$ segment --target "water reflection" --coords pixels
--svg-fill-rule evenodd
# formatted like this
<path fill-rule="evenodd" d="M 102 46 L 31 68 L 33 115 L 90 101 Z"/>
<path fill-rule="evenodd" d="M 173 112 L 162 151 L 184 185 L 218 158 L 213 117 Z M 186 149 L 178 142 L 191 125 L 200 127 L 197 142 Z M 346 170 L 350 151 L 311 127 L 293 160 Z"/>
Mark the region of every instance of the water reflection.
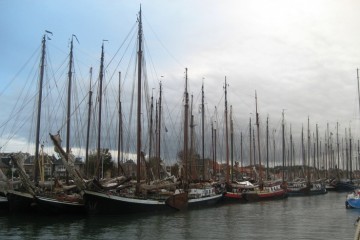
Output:
<path fill-rule="evenodd" d="M 161 215 L 93 216 L 55 216 L 7 215 L 0 216 L 0 239 L 139 239 L 204 239 L 208 240 L 215 239 L 345 239 L 352 239 L 355 231 L 354 221 L 360 214 L 360 210 L 346 209 L 344 204 L 345 194 L 335 193 L 329 193 L 325 195 L 307 197 L 289 198 L 284 200 L 246 204 L 238 204 L 224 205 L 213 208 L 173 213 Z"/>

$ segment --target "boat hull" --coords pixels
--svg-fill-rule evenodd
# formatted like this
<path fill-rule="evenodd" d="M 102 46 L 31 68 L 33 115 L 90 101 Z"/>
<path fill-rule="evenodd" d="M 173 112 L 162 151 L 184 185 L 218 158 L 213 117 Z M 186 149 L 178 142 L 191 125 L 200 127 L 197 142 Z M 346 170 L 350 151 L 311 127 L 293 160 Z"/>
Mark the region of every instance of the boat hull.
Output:
<path fill-rule="evenodd" d="M 326 188 L 324 187 L 316 189 L 305 187 L 306 188 L 292 190 L 292 189 L 287 188 L 287 193 L 289 197 L 307 196 L 319 195 L 326 194 L 327 192 Z"/>
<path fill-rule="evenodd" d="M 192 198 L 194 199 L 189 198 L 188 201 L 188 209 L 201 208 L 206 207 L 210 207 L 215 205 L 220 202 L 223 197 L 223 195 L 221 194 L 217 194 L 215 195 L 202 197 L 200 198 Z"/>
<path fill-rule="evenodd" d="M 0 212 L 7 212 L 9 210 L 9 206 L 7 197 L 3 196 L 0 195 Z"/>
<path fill-rule="evenodd" d="M 360 199 L 358 198 L 356 199 L 348 199 L 345 201 L 345 205 L 347 209 L 353 208 L 358 209 L 360 209 Z"/>
<path fill-rule="evenodd" d="M 86 210 L 85 206 L 83 202 L 75 201 L 62 201 L 55 198 L 39 196 L 36 196 L 36 198 L 37 208 L 39 212 L 49 214 L 85 214 Z"/>
<path fill-rule="evenodd" d="M 347 182 L 339 181 L 335 183 L 334 186 L 335 191 L 340 192 L 348 192 L 353 191 L 358 188 L 358 186 L 351 182 Z"/>
<path fill-rule="evenodd" d="M 223 200 L 226 202 L 234 202 L 245 203 L 246 201 L 243 196 L 242 193 L 236 192 L 237 193 L 229 192 L 225 192 L 223 196 Z"/>
<path fill-rule="evenodd" d="M 287 198 L 287 192 L 284 190 L 277 190 L 279 191 L 269 192 L 254 191 L 244 192 L 243 194 L 243 198 L 248 202 L 267 201 L 282 199 Z"/>
<path fill-rule="evenodd" d="M 34 198 L 31 194 L 23 192 L 10 190 L 7 193 L 8 204 L 10 213 L 30 213 L 36 211 L 36 204 Z"/>
<path fill-rule="evenodd" d="M 104 193 L 85 190 L 83 196 L 86 209 L 88 213 L 93 214 L 121 214 L 143 213 L 147 213 L 151 212 L 154 213 L 175 211 L 172 207 L 168 206 L 165 202 L 165 200 L 154 200 L 137 198 L 123 197 Z"/>

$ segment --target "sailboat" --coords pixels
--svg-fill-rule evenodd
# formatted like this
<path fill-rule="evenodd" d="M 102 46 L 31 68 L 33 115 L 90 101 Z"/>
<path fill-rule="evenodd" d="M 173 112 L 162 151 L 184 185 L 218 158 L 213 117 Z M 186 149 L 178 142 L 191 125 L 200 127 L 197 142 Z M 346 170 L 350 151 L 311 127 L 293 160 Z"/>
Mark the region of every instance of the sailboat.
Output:
<path fill-rule="evenodd" d="M 73 64 L 73 39 L 77 37 L 73 34 L 70 44 L 70 50 L 68 78 L 68 93 L 67 116 L 67 130 L 66 153 L 60 148 L 60 136 L 49 135 L 55 145 L 55 151 L 60 152 L 62 162 L 66 169 L 66 182 L 69 183 L 69 172 L 72 178 L 75 178 L 76 185 L 69 186 L 68 184 L 63 186 L 59 181 L 56 181 L 53 189 L 43 189 L 37 192 L 34 197 L 35 199 L 38 211 L 48 214 L 61 213 L 61 214 L 78 213 L 85 213 L 85 208 L 82 199 L 79 193 L 85 187 L 71 166 L 74 166 L 74 160 L 71 155 L 69 146 L 70 138 L 70 128 L 71 108 L 70 110 L 71 102 L 71 96 Z M 41 181 L 44 181 L 43 171 L 40 171 Z"/>
<path fill-rule="evenodd" d="M 258 179 L 258 182 L 255 187 L 243 193 L 243 197 L 246 201 L 251 202 L 258 201 L 273 200 L 282 199 L 287 197 L 287 191 L 281 187 L 282 181 L 264 181 L 262 171 L 261 161 L 260 146 L 260 138 L 259 121 L 259 117 L 257 105 L 257 94 L 255 90 L 255 97 L 256 115 L 257 137 L 258 146 L 259 170 L 259 175 L 256 171 L 255 166 L 254 169 Z"/>
<path fill-rule="evenodd" d="M 296 196 L 305 196 L 318 195 L 327 193 L 327 191 L 325 185 L 321 180 L 315 181 L 311 181 L 310 172 L 310 136 L 309 117 L 308 119 L 308 150 L 307 148 L 308 156 L 307 175 L 306 179 L 296 179 L 296 181 L 289 182 L 287 186 L 287 192 L 289 197 Z M 303 167 L 305 168 L 306 164 L 305 163 L 305 150 L 304 146 L 303 129 L 302 132 L 302 145 Z M 315 172 L 315 155 L 314 157 L 314 164 L 313 168 Z M 315 153 L 315 148 L 314 151 Z"/>
<path fill-rule="evenodd" d="M 223 196 L 221 189 L 219 189 L 217 182 L 205 181 L 205 164 L 203 163 L 202 173 L 202 177 L 201 181 L 194 182 L 189 179 L 190 174 L 189 170 L 191 167 L 189 163 L 190 153 L 188 143 L 189 115 L 189 104 L 188 83 L 187 68 L 185 68 L 185 83 L 184 102 L 185 100 L 184 109 L 184 129 L 183 160 L 182 158 L 183 164 L 182 183 L 176 191 L 174 195 L 169 197 L 167 201 L 166 201 L 168 205 L 174 208 L 179 210 L 200 208 L 213 206 L 218 203 L 219 203 Z M 202 114 L 204 114 L 203 106 L 204 92 L 202 86 Z M 204 124 L 204 121 L 201 122 Z M 204 134 L 201 135 L 204 137 Z"/>
<path fill-rule="evenodd" d="M 141 95 L 142 77 L 143 45 L 142 41 L 143 37 L 142 22 L 141 7 L 140 9 L 138 19 L 138 35 L 137 64 L 138 78 L 137 82 L 138 86 L 137 91 L 138 98 L 137 99 L 137 160 L 136 183 L 135 185 L 120 186 L 114 189 L 89 188 L 83 189 L 83 195 L 85 206 L 89 213 L 95 213 L 102 214 L 106 213 L 113 214 L 129 214 L 134 213 L 157 212 L 174 211 L 173 208 L 166 204 L 167 195 L 161 194 L 165 186 L 169 186 L 169 184 L 163 185 L 162 184 L 149 186 L 148 184 L 142 184 L 140 167 L 143 156 L 141 150 L 142 146 L 141 137 L 141 113 L 142 109 L 141 102 Z M 170 186 L 172 188 L 177 184 L 175 180 Z M 102 56 L 101 66 L 103 63 L 103 52 Z M 102 69 L 99 73 L 102 74 Z"/>
<path fill-rule="evenodd" d="M 8 204 L 10 213 L 28 213 L 36 211 L 35 194 L 39 189 L 35 186 L 34 182 L 30 181 L 23 168 L 23 163 L 25 159 L 26 155 L 20 152 L 19 153 L 11 154 L 10 156 L 11 160 L 16 167 L 21 179 L 22 185 L 18 189 L 14 190 L 12 189 L 7 191 L 6 195 L 8 200 Z"/>
<path fill-rule="evenodd" d="M 228 139 L 226 139 L 226 173 L 226 190 L 224 193 L 224 200 L 227 202 L 245 202 L 245 199 L 243 197 L 243 191 L 245 191 L 253 188 L 254 186 L 253 184 L 248 181 L 238 182 L 239 181 L 234 181 L 233 176 L 233 170 L 232 173 L 231 181 L 230 183 L 229 171 L 228 167 L 229 168 Z M 227 85 L 228 85 L 225 77 L 225 84 L 224 88 L 225 92 L 225 133 L 226 138 L 228 138 L 228 130 L 227 123 L 228 125 L 227 106 Z M 231 154 L 233 151 L 233 126 L 232 111 L 230 111 L 230 121 L 231 143 Z M 231 161 L 231 169 L 233 169 L 233 161 Z"/>
<path fill-rule="evenodd" d="M 219 202 L 222 198 L 222 191 L 216 187 L 217 183 L 207 182 L 205 181 L 205 177 L 204 150 L 204 91 L 203 85 L 202 88 L 202 141 L 202 156 L 203 160 L 202 169 L 202 180 L 198 183 L 192 183 L 189 179 L 189 173 L 187 172 L 188 166 L 188 151 L 186 150 L 188 147 L 188 141 L 186 132 L 188 127 L 187 123 L 188 115 L 188 92 L 187 88 L 188 84 L 187 71 L 186 67 L 185 78 L 185 116 L 184 127 L 185 131 L 184 135 L 184 159 L 186 167 L 185 176 L 185 190 L 188 194 L 188 209 L 211 206 Z"/>
<path fill-rule="evenodd" d="M 35 199 L 37 206 L 37 211 L 48 214 L 78 214 L 85 213 L 86 211 L 82 196 L 81 195 L 81 190 L 85 189 L 85 181 L 79 175 L 76 171 L 74 167 L 74 159 L 72 155 L 67 153 L 62 149 L 60 144 L 61 142 L 60 135 L 51 135 L 50 133 L 50 137 L 53 142 L 55 146 L 55 152 L 58 152 L 60 154 L 62 162 L 66 170 L 74 181 L 75 183 L 74 185 L 56 186 L 49 191 L 45 190 L 39 192 L 35 195 Z"/>
<path fill-rule="evenodd" d="M 22 182 L 25 187 L 25 191 L 15 190 L 7 190 L 7 197 L 9 204 L 9 210 L 12 212 L 22 212 L 33 211 L 36 204 L 34 202 L 35 189 L 35 185 L 29 180 L 25 173 L 26 172 L 22 173 L 23 169 L 20 163 L 17 168 L 22 176 Z M 46 42 L 47 34 L 52 32 L 46 31 L 46 34 L 43 35 L 42 42 L 42 51 L 40 63 L 40 74 L 38 90 L 38 96 L 37 117 L 36 128 L 35 151 L 35 156 L 34 160 L 35 168 L 35 183 L 38 179 L 37 173 L 38 168 L 37 163 L 39 156 L 39 143 L 40 133 L 41 111 L 42 95 L 44 75 L 45 61 Z M 24 158 L 23 154 L 20 153 L 15 155 L 11 156 L 16 165 L 20 159 L 18 158 Z"/>

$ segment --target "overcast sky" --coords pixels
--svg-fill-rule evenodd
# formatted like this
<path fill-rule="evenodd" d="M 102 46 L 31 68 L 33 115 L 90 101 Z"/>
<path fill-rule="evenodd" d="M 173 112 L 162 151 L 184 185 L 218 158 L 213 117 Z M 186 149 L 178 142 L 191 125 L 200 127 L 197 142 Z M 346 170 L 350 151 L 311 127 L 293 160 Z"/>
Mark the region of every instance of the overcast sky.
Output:
<path fill-rule="evenodd" d="M 249 118 L 255 118 L 255 90 L 258 96 L 258 109 L 263 130 L 267 115 L 273 129 L 280 131 L 281 114 L 284 109 L 287 128 L 291 125 L 298 142 L 302 125 L 307 126 L 307 120 L 309 116 L 311 132 L 315 131 L 315 124 L 319 125 L 320 134 L 323 139 L 328 122 L 331 131 L 335 132 L 336 122 L 340 123 L 341 136 L 344 136 L 344 129 L 350 127 L 353 135 L 358 136 L 359 108 L 357 89 L 356 69 L 360 66 L 360 2 L 355 0 L 271 0 L 223 0 L 193 0 L 95 1 L 85 1 L 36 0 L 30 1 L 8 0 L 0 0 L 0 95 L 1 122 L 7 120 L 3 113 L 9 113 L 13 103 L 12 97 L 16 95 L 22 80 L 22 77 L 15 77 L 22 67 L 39 47 L 45 30 L 53 31 L 52 40 L 48 41 L 53 65 L 59 65 L 67 57 L 71 35 L 76 34 L 80 44 L 76 44 L 75 51 L 79 63 L 77 73 L 83 78 L 89 77 L 88 70 L 91 66 L 98 71 L 98 67 L 102 40 L 109 40 L 105 44 L 107 63 L 115 53 L 130 30 L 135 25 L 140 3 L 142 7 L 146 46 L 151 54 L 151 61 L 147 60 L 148 67 L 154 63 L 155 72 L 149 80 L 149 87 L 158 89 L 158 81 L 162 81 L 167 111 L 166 115 L 174 114 L 176 119 L 178 112 L 171 109 L 181 108 L 184 83 L 184 68 L 188 68 L 190 91 L 194 96 L 196 110 L 200 100 L 201 85 L 204 81 L 207 118 L 213 117 L 215 106 L 219 111 L 219 115 L 223 114 L 224 94 L 223 88 L 225 76 L 228 82 L 228 102 L 233 106 L 235 125 L 240 129 L 236 131 L 246 134 Z M 0 151 L 14 150 L 14 144 Z M 168 129 L 172 123 L 165 123 Z"/>

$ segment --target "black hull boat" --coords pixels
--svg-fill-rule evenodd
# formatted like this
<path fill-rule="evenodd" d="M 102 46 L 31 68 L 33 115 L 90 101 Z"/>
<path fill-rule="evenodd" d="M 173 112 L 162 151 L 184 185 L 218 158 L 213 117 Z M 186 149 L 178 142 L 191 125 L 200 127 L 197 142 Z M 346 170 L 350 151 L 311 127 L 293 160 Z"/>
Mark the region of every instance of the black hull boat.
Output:
<path fill-rule="evenodd" d="M 223 196 L 223 194 L 222 193 L 217 191 L 214 187 L 202 187 L 200 188 L 191 188 L 189 189 L 188 198 L 188 209 L 202 208 L 206 207 L 210 207 L 215 205 L 222 200 Z"/>
<path fill-rule="evenodd" d="M 309 183 L 311 184 L 303 183 L 296 183 L 298 184 L 289 185 L 287 189 L 287 193 L 289 197 L 304 196 L 309 196 L 326 194 L 327 192 L 326 186 L 324 184 L 320 183 Z"/>
<path fill-rule="evenodd" d="M 131 197 L 127 197 L 110 194 L 110 192 L 98 192 L 94 191 L 84 190 L 84 194 L 83 196 L 85 205 L 88 213 L 93 214 L 118 214 L 116 215 L 139 213 L 150 213 L 170 212 L 175 210 L 171 207 L 162 199 L 157 200 L 155 199 L 148 199 Z"/>
<path fill-rule="evenodd" d="M 217 194 L 217 195 L 205 197 L 199 198 L 189 199 L 188 202 L 188 209 L 202 208 L 205 207 L 211 207 L 215 205 L 221 201 L 223 197 L 223 195 L 221 194 Z"/>
<path fill-rule="evenodd" d="M 333 186 L 334 186 L 335 191 L 340 192 L 349 192 L 353 191 L 359 187 L 358 185 L 351 181 L 345 181 L 341 180 L 339 181 L 334 181 L 330 184 Z"/>
<path fill-rule="evenodd" d="M 37 208 L 39 212 L 47 214 L 84 214 L 86 213 L 86 209 L 82 199 L 74 198 L 63 198 L 61 199 L 53 197 L 40 196 L 36 196 L 35 201 L 36 199 Z"/>
<path fill-rule="evenodd" d="M 30 194 L 25 192 L 10 190 L 7 193 L 8 204 L 10 213 L 31 213 L 36 211 L 36 205 L 34 197 Z"/>
<path fill-rule="evenodd" d="M 7 212 L 9 210 L 9 206 L 7 197 L 6 197 L 5 193 L 2 193 L 1 191 L 0 196 L 0 212 Z"/>

